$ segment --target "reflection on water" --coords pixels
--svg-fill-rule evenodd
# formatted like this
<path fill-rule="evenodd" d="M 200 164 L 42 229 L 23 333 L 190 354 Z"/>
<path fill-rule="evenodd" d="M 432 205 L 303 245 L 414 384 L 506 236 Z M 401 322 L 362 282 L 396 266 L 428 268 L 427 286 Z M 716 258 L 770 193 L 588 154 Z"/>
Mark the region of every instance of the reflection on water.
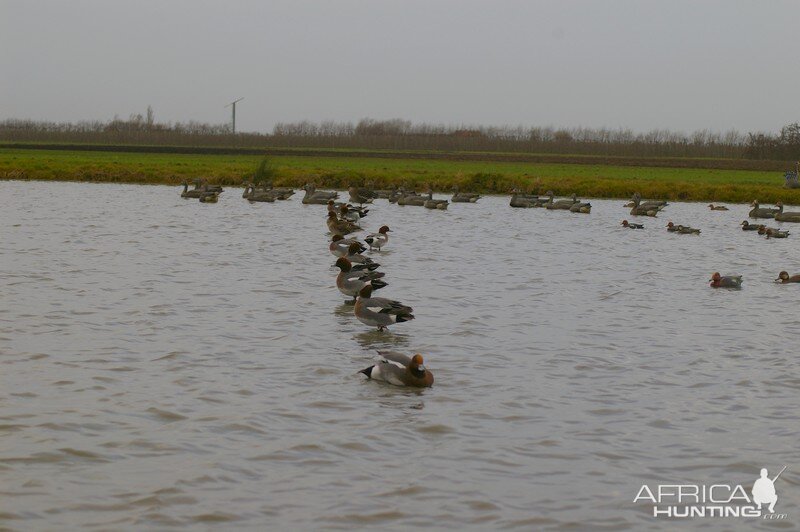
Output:
<path fill-rule="evenodd" d="M 4 283 L 0 307 L 0 529 L 165 529 L 190 525 L 271 529 L 459 527 L 473 529 L 673 529 L 675 522 L 657 521 L 631 502 L 642 483 L 735 481 L 750 485 L 761 467 L 788 467 L 776 489 L 793 526 L 798 505 L 798 389 L 798 286 L 774 284 L 778 271 L 800 272 L 800 254 L 795 237 L 767 240 L 738 227 L 750 208 L 734 204 L 729 212 L 711 212 L 704 204 L 674 204 L 638 232 L 618 226 L 628 214 L 621 201 L 595 201 L 591 215 L 509 208 L 504 198 L 484 198 L 477 204 L 454 204 L 445 212 L 377 203 L 362 224 L 371 231 L 388 224 L 393 231 L 386 251 L 372 253 L 390 284 L 379 294 L 414 306 L 416 319 L 380 333 L 359 323 L 335 286 L 322 205 L 301 207 L 298 199 L 271 204 L 248 204 L 232 189 L 215 206 L 179 199 L 177 188 L 56 183 L 2 182 L 0 269 Z M 372 364 L 381 349 L 422 353 L 437 382 L 430 390 L 405 390 L 369 381 L 357 372 Z M 707 281 L 712 272 L 745 275 L 742 291 L 711 290 Z M 668 234 L 664 227 L 669 220 L 703 229 L 700 236 Z M 730 520 L 705 520 L 710 529 L 730 528 Z"/>

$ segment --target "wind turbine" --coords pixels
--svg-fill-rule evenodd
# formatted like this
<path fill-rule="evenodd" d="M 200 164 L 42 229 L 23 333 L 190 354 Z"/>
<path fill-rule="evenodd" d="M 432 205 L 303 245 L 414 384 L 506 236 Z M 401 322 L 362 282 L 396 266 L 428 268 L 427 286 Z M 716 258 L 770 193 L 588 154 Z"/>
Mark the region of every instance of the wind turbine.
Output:
<path fill-rule="evenodd" d="M 236 104 L 244 99 L 243 97 L 236 100 L 225 106 L 226 107 L 232 106 L 232 132 L 235 136 L 236 130 L 235 126 L 236 122 Z"/>

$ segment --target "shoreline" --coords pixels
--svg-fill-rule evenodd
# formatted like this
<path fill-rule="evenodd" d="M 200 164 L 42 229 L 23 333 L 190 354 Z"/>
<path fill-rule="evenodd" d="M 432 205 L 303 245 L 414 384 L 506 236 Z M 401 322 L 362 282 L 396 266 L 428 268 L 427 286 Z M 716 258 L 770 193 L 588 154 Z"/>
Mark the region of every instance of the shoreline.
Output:
<path fill-rule="evenodd" d="M 434 192 L 449 194 L 455 185 L 465 192 L 506 195 L 514 188 L 543 195 L 550 189 L 558 196 L 568 196 L 574 193 L 583 198 L 612 199 L 629 199 L 636 191 L 645 198 L 678 201 L 749 203 L 755 199 L 765 204 L 782 201 L 786 204 L 800 204 L 800 189 L 784 189 L 782 172 L 733 169 L 710 169 L 562 163 L 534 163 L 479 161 L 453 161 L 434 159 L 391 157 L 349 157 L 338 154 L 317 157 L 306 155 L 270 156 L 275 172 L 274 185 L 298 188 L 311 181 L 319 188 L 345 190 L 352 185 L 383 189 L 400 186 L 424 192 L 431 183 Z M 224 155 L 126 152 L 104 151 L 23 150 L 0 147 L 0 180 L 22 180 L 167 185 L 178 186 L 183 182 L 201 178 L 222 186 L 241 186 L 249 179 L 264 155 Z"/>

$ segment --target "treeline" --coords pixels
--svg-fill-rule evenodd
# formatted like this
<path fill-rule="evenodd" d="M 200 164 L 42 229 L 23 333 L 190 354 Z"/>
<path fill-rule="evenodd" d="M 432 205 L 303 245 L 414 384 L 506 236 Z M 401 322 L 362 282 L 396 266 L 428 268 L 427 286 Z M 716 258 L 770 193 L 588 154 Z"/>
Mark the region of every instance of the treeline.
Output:
<path fill-rule="evenodd" d="M 629 129 L 529 127 L 495 127 L 415 123 L 399 119 L 386 120 L 362 119 L 356 123 L 327 121 L 317 122 L 306 121 L 276 124 L 271 134 L 253 133 L 238 133 L 232 136 L 230 125 L 210 124 L 195 122 L 157 123 L 152 109 L 148 107 L 146 114 L 133 114 L 126 120 L 117 117 L 108 121 L 88 121 L 65 123 L 8 119 L 0 122 L 0 142 L 27 142 L 195 146 L 230 146 L 260 148 L 303 148 L 438 151 L 460 151 L 561 154 L 637 157 L 699 157 L 743 159 L 794 160 L 800 158 L 800 125 L 796 123 L 785 126 L 779 134 L 759 133 L 742 134 L 734 130 L 722 133 L 705 129 L 688 134 L 664 130 L 637 133 Z"/>

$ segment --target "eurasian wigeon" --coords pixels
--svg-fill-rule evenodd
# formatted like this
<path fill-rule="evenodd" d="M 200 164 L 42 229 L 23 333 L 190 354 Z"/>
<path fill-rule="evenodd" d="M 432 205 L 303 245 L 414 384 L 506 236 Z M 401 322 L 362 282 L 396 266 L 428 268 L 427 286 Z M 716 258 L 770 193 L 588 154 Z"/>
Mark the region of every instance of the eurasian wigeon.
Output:
<path fill-rule="evenodd" d="M 366 236 L 364 240 L 369 246 L 371 250 L 374 248 L 378 249 L 379 252 L 383 246 L 388 244 L 389 237 L 387 233 L 392 232 L 389 227 L 384 225 L 379 229 L 377 233 L 372 233 Z"/>
<path fill-rule="evenodd" d="M 714 272 L 710 281 L 710 286 L 716 288 L 740 288 L 742 283 L 742 275 L 726 276 L 721 276 L 719 272 Z"/>
<path fill-rule="evenodd" d="M 414 319 L 412 308 L 397 301 L 384 298 L 372 298 L 372 287 L 368 285 L 362 288 L 359 292 L 356 300 L 354 312 L 358 320 L 369 326 L 376 327 L 380 330 L 384 330 L 387 326 L 398 323 L 409 321 Z"/>
<path fill-rule="evenodd" d="M 434 381 L 433 374 L 425 367 L 422 355 L 418 353 L 410 357 L 404 354 L 390 351 L 379 351 L 380 359 L 378 363 L 358 372 L 365 374 L 369 379 L 386 382 L 395 386 L 424 387 L 431 387 Z"/>

